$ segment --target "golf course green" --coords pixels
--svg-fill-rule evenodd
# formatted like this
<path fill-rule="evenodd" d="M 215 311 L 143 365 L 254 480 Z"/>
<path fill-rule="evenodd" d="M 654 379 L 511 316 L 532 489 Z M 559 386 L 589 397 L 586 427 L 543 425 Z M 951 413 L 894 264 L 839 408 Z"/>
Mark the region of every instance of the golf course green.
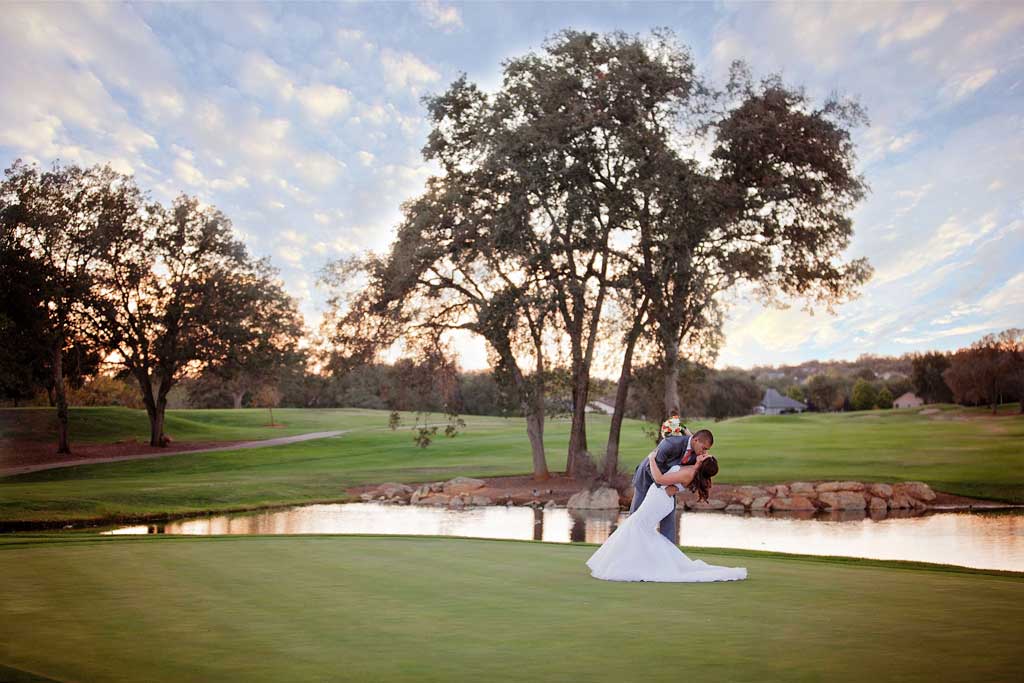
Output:
<path fill-rule="evenodd" d="M 57 680 L 122 681 L 244 680 L 419 681 L 495 680 L 622 681 L 860 681 L 864 680 L 943 681 L 1017 680 L 1024 660 L 1024 576 L 938 566 L 719 550 L 687 551 L 715 564 L 748 567 L 747 581 L 705 584 L 611 583 L 589 578 L 584 562 L 595 546 L 439 538 L 334 536 L 124 537 L 34 535 L 0 536 L 0 660 L 11 678 L 19 671 Z"/>
<path fill-rule="evenodd" d="M 164 458 L 68 467 L 2 478 L 0 521 L 48 522 L 138 518 L 346 499 L 345 488 L 364 483 L 433 481 L 457 476 L 494 476 L 530 473 L 529 450 L 522 419 L 466 416 L 466 428 L 452 440 L 439 435 L 427 449 L 417 448 L 408 429 L 416 417 L 404 414 L 404 426 L 395 431 L 388 429 L 386 411 L 285 409 L 274 412 L 283 427 L 266 427 L 266 410 L 170 410 L 167 430 L 177 442 L 255 439 L 328 430 L 350 430 L 339 436 L 260 449 L 176 455 Z M 1024 420 L 1011 405 L 993 418 L 986 411 L 945 406 L 926 416 L 915 410 L 749 417 L 705 424 L 717 435 L 714 450 L 723 466 L 718 481 L 733 483 L 767 483 L 798 480 L 924 481 L 940 491 L 996 500 L 1024 503 Z M 144 412 L 117 408 L 72 409 L 72 433 L 79 442 L 98 443 L 145 437 L 147 426 Z M 52 433 L 43 429 L 53 410 L 37 409 L 0 409 L 0 438 L 11 444 L 26 439 L 50 440 Z M 622 431 L 622 469 L 632 468 L 652 446 L 641 422 L 628 420 Z M 568 439 L 568 422 L 551 419 L 546 428 L 549 468 L 561 470 Z M 606 416 L 591 415 L 588 426 L 592 449 L 599 452 L 609 423 Z"/>

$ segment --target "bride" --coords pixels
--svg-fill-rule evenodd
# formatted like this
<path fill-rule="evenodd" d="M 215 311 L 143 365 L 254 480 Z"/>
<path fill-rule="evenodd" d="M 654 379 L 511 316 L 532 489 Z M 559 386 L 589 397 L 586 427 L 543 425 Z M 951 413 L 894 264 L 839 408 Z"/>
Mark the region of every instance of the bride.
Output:
<path fill-rule="evenodd" d="M 718 471 L 717 459 L 707 454 L 699 456 L 695 464 L 688 466 L 675 465 L 665 473 L 661 472 L 652 453 L 649 462 L 654 480 L 643 502 L 609 537 L 586 562 L 595 578 L 616 581 L 688 582 L 728 581 L 748 578 L 746 568 L 733 568 L 710 565 L 700 560 L 691 560 L 673 543 L 658 532 L 658 524 L 667 514 L 674 514 L 675 504 L 674 493 L 685 486 L 698 495 L 698 499 L 706 501 L 711 484 L 711 479 Z M 665 490 L 673 487 L 671 494 Z"/>

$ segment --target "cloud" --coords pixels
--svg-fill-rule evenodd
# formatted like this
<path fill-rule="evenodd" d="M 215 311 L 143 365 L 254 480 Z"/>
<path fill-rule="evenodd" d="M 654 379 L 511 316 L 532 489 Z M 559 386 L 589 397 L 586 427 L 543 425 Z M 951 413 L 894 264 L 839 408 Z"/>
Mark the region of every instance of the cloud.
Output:
<path fill-rule="evenodd" d="M 287 118 L 275 118 L 273 119 L 256 119 L 243 124 L 243 132 L 239 135 L 240 143 L 239 149 L 247 156 L 256 161 L 267 162 L 279 157 L 286 153 L 287 148 L 284 144 L 292 124 Z"/>
<path fill-rule="evenodd" d="M 305 181 L 318 186 L 325 187 L 333 184 L 345 168 L 345 164 L 326 152 L 310 152 L 299 155 L 294 158 L 295 170 Z"/>
<path fill-rule="evenodd" d="M 289 70 L 262 53 L 250 52 L 243 58 L 238 79 L 239 84 L 243 90 L 258 97 L 270 97 L 286 103 L 296 101 L 308 116 L 316 121 L 325 121 L 346 112 L 352 104 L 353 97 L 350 91 L 328 83 L 313 82 L 305 85 L 299 84 L 299 78 Z"/>
<path fill-rule="evenodd" d="M 326 120 L 337 116 L 348 110 L 352 101 L 352 96 L 349 91 L 329 84 L 317 84 L 300 88 L 298 95 L 298 99 L 309 115 L 316 120 Z"/>
<path fill-rule="evenodd" d="M 264 54 L 256 52 L 250 52 L 245 55 L 239 68 L 238 83 L 246 92 L 259 96 L 272 96 L 285 101 L 290 100 L 294 94 L 295 86 L 289 71 Z"/>
<path fill-rule="evenodd" d="M 918 272 L 928 266 L 940 263 L 976 242 L 994 229 L 996 225 L 994 212 L 989 212 L 976 220 L 965 224 L 959 216 L 955 215 L 950 216 L 938 226 L 932 237 L 925 244 L 915 247 L 912 252 L 894 260 L 889 266 L 878 269 L 874 279 L 879 284 L 885 284 L 905 278 Z"/>
<path fill-rule="evenodd" d="M 915 132 L 912 131 L 902 136 L 893 138 L 888 145 L 888 151 L 893 152 L 899 152 L 919 138 Z"/>
<path fill-rule="evenodd" d="M 205 185 L 205 176 L 187 160 L 184 158 L 179 158 L 174 163 L 174 172 L 176 177 L 187 185 L 196 186 Z"/>
<path fill-rule="evenodd" d="M 277 255 L 290 264 L 294 265 L 299 263 L 302 261 L 304 253 L 300 247 L 292 244 L 279 245 L 276 251 Z"/>
<path fill-rule="evenodd" d="M 463 27 L 462 19 L 458 9 L 450 5 L 443 5 L 437 0 L 423 0 L 418 5 L 420 11 L 427 19 L 431 26 L 448 31 Z"/>
<path fill-rule="evenodd" d="M 441 80 L 441 74 L 411 53 L 402 53 L 387 49 L 381 53 L 381 63 L 385 78 L 392 88 L 402 90 L 408 90 L 417 94 L 422 86 Z"/>
<path fill-rule="evenodd" d="M 366 38 L 365 34 L 362 30 L 347 28 L 338 28 L 335 33 L 335 38 L 339 46 L 343 48 L 357 48 L 363 52 L 371 52 L 376 49 L 376 44 L 372 41 Z"/>
<path fill-rule="evenodd" d="M 1012 277 L 1004 283 L 988 293 L 981 299 L 980 307 L 987 312 L 1002 315 L 1008 324 L 1014 324 L 1018 326 L 1024 326 L 1024 271 Z"/>
<path fill-rule="evenodd" d="M 209 182 L 210 187 L 214 190 L 223 190 L 225 191 L 236 190 L 249 187 L 249 181 L 245 176 L 239 175 L 235 175 L 229 178 L 217 178 Z"/>
<path fill-rule="evenodd" d="M 893 43 L 915 41 L 929 34 L 939 28 L 945 21 L 949 15 L 949 9 L 941 5 L 919 5 L 914 7 L 910 15 L 892 20 L 890 27 L 882 31 L 878 39 L 878 46 L 883 48 Z"/>
<path fill-rule="evenodd" d="M 965 75 L 958 77 L 947 85 L 944 91 L 947 97 L 955 101 L 963 99 L 985 86 L 997 73 L 996 69 L 991 67 L 986 67 Z"/>

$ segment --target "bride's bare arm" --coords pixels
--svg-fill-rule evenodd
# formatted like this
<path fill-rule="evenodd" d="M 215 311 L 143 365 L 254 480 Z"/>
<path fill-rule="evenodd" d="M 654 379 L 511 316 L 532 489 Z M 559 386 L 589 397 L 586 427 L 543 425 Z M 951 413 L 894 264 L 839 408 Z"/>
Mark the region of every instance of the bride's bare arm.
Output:
<path fill-rule="evenodd" d="M 692 481 L 696 466 L 683 466 L 679 471 L 668 473 L 662 473 L 659 468 L 654 457 L 649 457 L 650 465 L 653 479 L 656 483 L 664 485 L 678 484 L 687 485 Z"/>

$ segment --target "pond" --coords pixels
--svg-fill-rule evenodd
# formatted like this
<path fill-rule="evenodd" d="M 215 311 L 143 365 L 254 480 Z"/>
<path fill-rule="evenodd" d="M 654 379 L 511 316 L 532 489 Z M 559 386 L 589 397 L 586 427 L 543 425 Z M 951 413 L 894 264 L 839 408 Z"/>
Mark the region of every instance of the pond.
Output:
<path fill-rule="evenodd" d="M 940 563 L 979 568 L 1024 571 L 1024 510 L 993 512 L 936 512 L 915 516 L 804 518 L 796 516 L 759 516 L 704 512 L 680 513 L 680 541 L 686 547 L 720 547 Z M 443 535 L 485 538 L 602 543 L 626 515 L 615 511 L 572 511 L 562 508 L 542 509 L 494 506 L 455 510 L 428 507 L 388 505 L 373 503 L 305 505 L 281 509 L 183 519 L 157 524 L 122 527 L 101 532 L 107 534 L 363 534 Z"/>

